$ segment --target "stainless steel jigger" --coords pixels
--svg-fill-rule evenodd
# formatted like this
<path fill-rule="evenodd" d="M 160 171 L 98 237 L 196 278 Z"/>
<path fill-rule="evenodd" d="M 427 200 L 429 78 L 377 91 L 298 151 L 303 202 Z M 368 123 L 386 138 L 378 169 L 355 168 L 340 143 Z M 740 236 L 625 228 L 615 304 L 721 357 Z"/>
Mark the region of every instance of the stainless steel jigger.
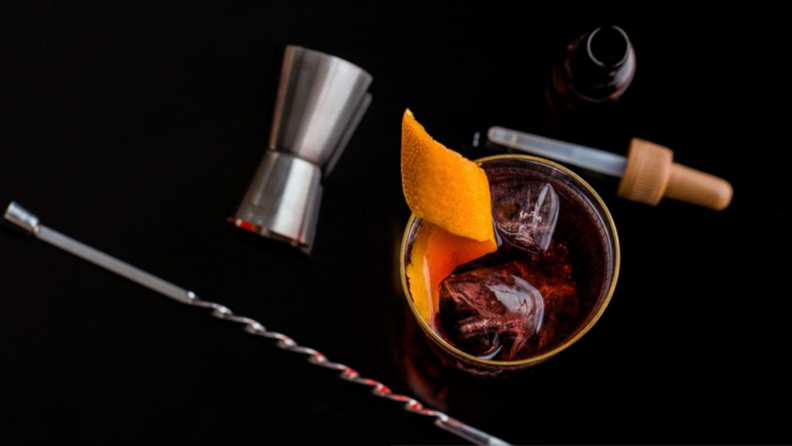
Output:
<path fill-rule="evenodd" d="M 371 95 L 366 92 L 373 77 L 361 68 L 337 57 L 297 46 L 287 46 L 285 53 L 270 137 L 269 146 L 255 176 L 234 217 L 228 219 L 239 228 L 278 240 L 285 241 L 309 253 L 312 247 L 322 192 L 322 179 L 331 172 L 371 102 Z"/>

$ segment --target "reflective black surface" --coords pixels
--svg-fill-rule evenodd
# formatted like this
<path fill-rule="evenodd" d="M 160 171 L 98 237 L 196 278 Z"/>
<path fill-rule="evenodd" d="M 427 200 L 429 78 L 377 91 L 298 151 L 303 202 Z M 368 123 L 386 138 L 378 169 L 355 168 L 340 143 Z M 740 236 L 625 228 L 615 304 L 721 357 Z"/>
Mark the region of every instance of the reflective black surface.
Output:
<path fill-rule="evenodd" d="M 457 418 L 515 443 L 724 442 L 775 442 L 785 430 L 785 419 L 767 401 L 789 401 L 789 378 L 783 364 L 789 340 L 786 251 L 789 247 L 786 167 L 777 158 L 784 150 L 788 113 L 770 108 L 789 104 L 780 65 L 790 50 L 777 45 L 772 17 L 725 11 L 726 19 L 666 8 L 629 13 L 598 8 L 534 10 L 527 16 L 505 7 L 373 5 L 364 10 L 340 5 L 198 3 L 154 7 L 40 0 L 0 8 L 0 154 L 0 205 L 15 200 L 41 217 L 43 223 L 262 322 L 402 392 L 411 392 L 398 358 L 404 305 L 396 269 L 396 250 L 409 214 L 399 186 L 400 117 L 407 106 L 437 139 L 473 158 L 495 152 L 472 144 L 475 133 L 500 125 L 624 153 L 632 136 L 673 147 L 678 161 L 729 179 L 736 189 L 732 207 L 719 213 L 671 201 L 652 208 L 615 198 L 616 181 L 587 176 L 611 209 L 621 236 L 623 265 L 617 291 L 602 319 L 580 342 L 531 373 L 495 384 L 460 380 L 470 391 L 447 398 L 447 410 Z M 238 329 L 171 301 L 48 246 L 4 230 L 0 232 L 0 440 L 56 443 L 64 439 L 107 443 L 158 440 L 186 442 L 271 442 L 454 443 L 457 439 L 401 408 Z M 372 73 L 374 103 L 326 186 L 313 257 L 237 229 L 227 223 L 258 165 L 267 141 L 283 46 L 292 43 L 328 52 L 357 63 Z M 594 129 L 565 129 L 548 121 L 543 92 L 553 62 L 567 43 L 593 26 L 615 23 L 628 32 L 637 54 L 637 76 L 610 118 Z"/>

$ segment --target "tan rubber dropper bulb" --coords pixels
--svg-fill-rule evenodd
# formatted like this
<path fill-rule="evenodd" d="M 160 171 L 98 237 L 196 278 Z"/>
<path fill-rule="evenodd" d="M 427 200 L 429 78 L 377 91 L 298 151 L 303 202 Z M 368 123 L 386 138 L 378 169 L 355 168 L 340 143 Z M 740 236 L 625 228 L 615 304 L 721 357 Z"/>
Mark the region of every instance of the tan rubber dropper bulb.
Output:
<path fill-rule="evenodd" d="M 630 200 L 656 206 L 663 197 L 684 201 L 716 210 L 722 210 L 730 204 L 733 193 L 733 189 L 730 183 L 723 179 L 673 162 L 673 151 L 668 148 L 642 139 L 634 138 L 631 143 L 627 157 L 627 164 L 618 191 L 619 196 Z"/>

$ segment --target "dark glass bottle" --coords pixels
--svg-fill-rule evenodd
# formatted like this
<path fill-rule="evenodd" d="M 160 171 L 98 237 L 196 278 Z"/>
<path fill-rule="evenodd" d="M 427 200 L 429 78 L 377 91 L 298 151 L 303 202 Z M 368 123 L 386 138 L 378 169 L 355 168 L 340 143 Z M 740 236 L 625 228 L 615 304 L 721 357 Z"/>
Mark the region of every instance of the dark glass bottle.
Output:
<path fill-rule="evenodd" d="M 626 33 L 616 25 L 597 28 L 568 45 L 565 55 L 554 65 L 546 91 L 547 100 L 554 117 L 565 123 L 598 120 L 608 116 L 613 105 L 628 88 L 635 74 L 636 64 L 635 52 Z"/>

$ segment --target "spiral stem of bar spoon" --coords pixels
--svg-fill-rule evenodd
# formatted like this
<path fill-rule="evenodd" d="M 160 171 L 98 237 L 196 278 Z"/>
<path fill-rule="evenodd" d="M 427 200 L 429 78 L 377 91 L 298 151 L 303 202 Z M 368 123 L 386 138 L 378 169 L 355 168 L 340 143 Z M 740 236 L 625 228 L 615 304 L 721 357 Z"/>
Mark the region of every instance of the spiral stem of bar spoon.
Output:
<path fill-rule="evenodd" d="M 491 445 L 508 445 L 510 444 L 459 421 L 442 412 L 424 407 L 420 402 L 411 397 L 393 392 L 390 388 L 376 380 L 363 377 L 354 369 L 346 365 L 331 361 L 323 354 L 312 348 L 301 346 L 287 335 L 266 329 L 260 322 L 248 317 L 235 315 L 227 306 L 200 299 L 196 294 L 103 253 L 40 224 L 39 219 L 12 201 L 4 215 L 5 220 L 15 225 L 39 239 L 153 290 L 184 304 L 204 308 L 211 310 L 210 315 L 218 319 L 235 322 L 244 325 L 243 329 L 249 334 L 275 340 L 278 348 L 306 356 L 311 364 L 340 372 L 339 377 L 347 381 L 370 387 L 373 394 L 382 398 L 402 403 L 406 411 L 432 418 L 437 426 L 474 444 Z"/>

